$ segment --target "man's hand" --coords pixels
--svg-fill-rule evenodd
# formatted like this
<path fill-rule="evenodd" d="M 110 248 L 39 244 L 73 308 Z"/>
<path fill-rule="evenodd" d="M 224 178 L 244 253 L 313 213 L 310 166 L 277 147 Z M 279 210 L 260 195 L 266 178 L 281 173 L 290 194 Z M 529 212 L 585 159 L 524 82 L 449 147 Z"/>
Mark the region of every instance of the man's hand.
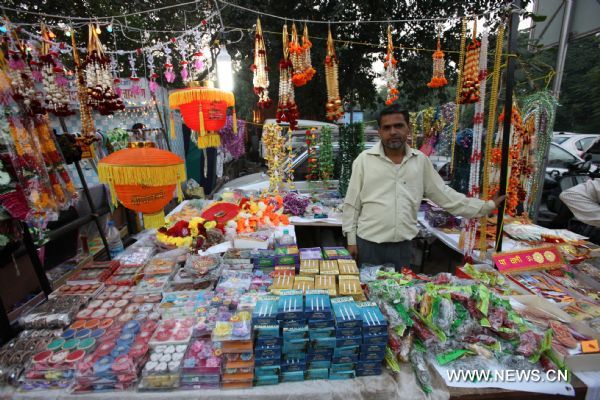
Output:
<path fill-rule="evenodd" d="M 497 208 L 498 208 L 503 201 L 505 200 L 506 196 L 507 195 L 498 196 L 497 194 L 492 200 L 494 201 L 496 209 Z"/>
<path fill-rule="evenodd" d="M 358 246 L 356 245 L 348 245 L 348 250 L 353 259 L 356 261 L 358 260 Z"/>

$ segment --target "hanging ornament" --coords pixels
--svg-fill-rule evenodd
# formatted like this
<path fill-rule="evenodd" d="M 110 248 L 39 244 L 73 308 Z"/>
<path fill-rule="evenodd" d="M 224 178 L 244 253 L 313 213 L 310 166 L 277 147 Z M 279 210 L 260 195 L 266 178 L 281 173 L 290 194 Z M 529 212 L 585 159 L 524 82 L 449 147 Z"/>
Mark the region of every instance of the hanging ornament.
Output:
<path fill-rule="evenodd" d="M 175 74 L 173 71 L 172 57 L 171 55 L 172 51 L 168 46 L 168 44 L 164 44 L 163 49 L 164 54 L 165 52 L 166 60 L 164 65 L 165 69 L 164 76 L 167 82 L 169 83 L 173 83 L 175 79 Z"/>
<path fill-rule="evenodd" d="M 45 109 L 51 112 L 58 116 L 66 116 L 74 114 L 69 105 L 70 102 L 67 90 L 68 82 L 64 75 L 64 68 L 58 58 L 58 50 L 54 44 L 51 48 L 50 43 L 49 31 L 43 23 L 41 28 L 43 41 L 41 48 L 40 62 L 42 77 L 42 82 L 45 94 Z"/>
<path fill-rule="evenodd" d="M 384 68 L 384 78 L 388 90 L 387 95 L 386 101 L 386 105 L 390 105 L 398 99 L 399 92 L 397 88 L 398 84 L 397 67 L 397 61 L 394 56 L 394 49 L 392 39 L 392 29 L 391 25 L 388 25 L 387 32 L 387 53 L 385 57 Z"/>
<path fill-rule="evenodd" d="M 479 198 L 481 190 L 480 185 L 480 177 L 482 154 L 482 144 L 484 128 L 484 118 L 486 87 L 485 83 L 487 76 L 487 65 L 488 35 L 485 31 L 482 36 L 479 65 L 480 69 L 478 75 L 478 80 L 482 83 L 479 99 L 475 106 L 475 111 L 473 119 L 473 142 L 470 161 L 470 171 L 468 193 L 469 197 Z M 480 219 L 474 218 L 467 220 L 463 245 L 463 252 L 466 262 L 472 262 L 472 254 L 476 244 L 476 237 Z"/>
<path fill-rule="evenodd" d="M 466 57 L 464 67 L 459 103 L 462 104 L 467 104 L 476 103 L 479 98 L 480 87 L 478 75 L 479 73 L 479 53 L 481 44 L 476 38 L 476 33 L 477 21 L 475 20 L 473 24 L 473 34 L 471 42 L 467 47 Z"/>
<path fill-rule="evenodd" d="M 193 33 L 194 38 L 196 47 L 196 51 L 193 54 L 193 59 L 194 75 L 196 76 L 200 75 L 203 71 L 205 67 L 204 56 L 201 50 L 204 46 L 202 40 L 202 34 L 199 29 L 195 29 Z"/>
<path fill-rule="evenodd" d="M 266 50 L 260 19 L 257 19 L 255 38 L 254 58 L 254 62 L 251 68 L 253 72 L 253 84 L 254 92 L 258 97 L 257 106 L 262 109 L 266 109 L 272 106 L 273 102 L 269 97 L 268 89 L 269 85 L 268 73 L 269 69 L 267 59 Z"/>
<path fill-rule="evenodd" d="M 187 83 L 189 79 L 188 63 L 187 58 L 187 48 L 188 44 L 183 37 L 177 40 L 177 47 L 179 51 L 181 59 L 180 63 L 180 68 L 181 68 L 180 72 L 183 82 Z"/>
<path fill-rule="evenodd" d="M 150 92 L 154 94 L 158 88 L 158 83 L 157 85 L 156 79 L 158 78 L 158 74 L 156 74 L 155 70 L 154 61 L 154 57 L 151 50 L 148 50 L 146 54 L 146 59 L 148 64 L 149 70 L 149 88 Z"/>
<path fill-rule="evenodd" d="M 307 174 L 305 177 L 306 181 L 310 182 L 314 180 L 318 180 L 319 175 L 318 171 L 317 146 L 316 136 L 317 128 L 312 128 L 306 130 L 305 134 L 306 138 L 305 140 L 307 148 L 307 163 L 308 161 L 307 170 Z"/>
<path fill-rule="evenodd" d="M 311 80 L 315 73 L 315 71 L 311 64 L 311 59 L 310 50 L 312 46 L 308 36 L 308 29 L 305 23 L 301 45 L 299 41 L 295 23 L 292 23 L 292 29 L 291 40 L 289 46 L 290 58 L 293 68 L 293 73 L 292 80 L 295 86 L 298 87 L 303 86 Z"/>
<path fill-rule="evenodd" d="M 142 90 L 139 84 L 140 79 L 137 75 L 136 66 L 136 58 L 134 53 L 130 53 L 128 57 L 130 68 L 131 74 L 130 78 L 132 86 L 131 87 L 131 93 L 132 97 L 137 97 L 142 94 Z"/>
<path fill-rule="evenodd" d="M 333 121 L 338 120 L 343 117 L 344 113 L 341 99 L 339 93 L 338 75 L 339 61 L 335 53 L 334 43 L 332 37 L 331 30 L 330 27 L 328 31 L 327 50 L 327 54 L 325 60 L 325 69 L 327 93 L 326 115 L 327 119 Z"/>
<path fill-rule="evenodd" d="M 265 146 L 265 152 L 264 157 L 268 168 L 269 182 L 269 186 L 265 191 L 269 194 L 278 194 L 284 176 L 285 156 L 285 139 L 282 133 L 282 127 L 276 124 L 270 123 L 264 125 L 262 140 Z"/>
<path fill-rule="evenodd" d="M 32 78 L 37 83 L 43 83 L 42 65 L 42 61 L 40 59 L 40 51 L 38 51 L 38 47 L 29 42 L 27 46 L 31 49 L 30 54 L 29 66 L 30 66 Z M 45 44 L 44 40 L 41 44 L 42 48 Z M 44 38 L 43 31 L 42 33 L 42 38 Z"/>
<path fill-rule="evenodd" d="M 441 49 L 439 30 L 438 29 L 437 47 L 432 57 L 433 61 L 433 74 L 430 82 L 426 85 L 430 88 L 440 88 L 445 86 L 449 83 L 445 77 L 445 66 L 444 53 Z"/>
<path fill-rule="evenodd" d="M 115 93 L 120 97 L 122 97 L 121 81 L 119 75 L 119 64 L 117 59 L 115 55 L 111 53 L 110 58 L 110 68 L 113 79 L 113 85 Z"/>
<path fill-rule="evenodd" d="M 85 72 L 85 79 L 88 95 L 87 100 L 89 105 L 93 108 L 99 111 L 101 115 L 112 115 L 114 112 L 123 110 L 125 107 L 123 101 L 115 92 L 113 86 L 113 78 L 110 69 L 110 58 L 106 56 L 96 30 L 92 24 L 89 24 L 88 54 L 83 63 L 83 67 Z"/>
<path fill-rule="evenodd" d="M 277 123 L 286 122 L 290 124 L 290 129 L 295 130 L 299 113 L 294 96 L 294 87 L 292 82 L 293 68 L 289 56 L 289 49 L 287 23 L 283 25 L 283 57 L 280 61 L 279 66 L 280 72 L 279 95 L 279 100 L 276 115 L 276 119 Z"/>

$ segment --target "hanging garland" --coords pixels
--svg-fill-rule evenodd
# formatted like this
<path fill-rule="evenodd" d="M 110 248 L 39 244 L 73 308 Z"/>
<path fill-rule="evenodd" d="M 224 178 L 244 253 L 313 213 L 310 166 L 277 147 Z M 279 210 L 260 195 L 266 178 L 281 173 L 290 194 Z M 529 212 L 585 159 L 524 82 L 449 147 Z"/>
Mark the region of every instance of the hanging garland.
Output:
<path fill-rule="evenodd" d="M 333 156 L 332 135 L 331 128 L 327 126 L 322 126 L 319 136 L 319 167 L 320 179 L 325 182 L 329 180 L 333 179 L 334 173 L 334 163 Z"/>
<path fill-rule="evenodd" d="M 287 134 L 287 138 L 286 147 L 287 151 L 285 157 L 287 161 L 287 164 L 285 168 L 285 178 L 287 185 L 288 190 L 295 190 L 294 177 L 293 163 L 294 155 L 293 148 L 292 143 L 293 145 L 293 131 L 288 127 Z"/>
<path fill-rule="evenodd" d="M 106 56 L 96 30 L 92 24 L 89 24 L 88 54 L 82 65 L 85 72 L 85 82 L 88 96 L 87 97 L 88 105 L 97 110 L 102 115 L 112 115 L 114 112 L 123 110 L 125 107 L 123 101 L 115 92 L 113 88 L 113 79 L 110 69 L 110 58 Z"/>
<path fill-rule="evenodd" d="M 237 132 L 234 132 L 233 125 L 233 119 L 231 115 L 228 115 L 225 126 L 219 131 L 219 135 L 221 138 L 221 145 L 225 152 L 230 155 L 233 160 L 239 159 L 245 152 L 244 140 L 246 135 L 246 122 L 242 120 L 237 120 L 238 128 Z"/>
<path fill-rule="evenodd" d="M 526 202 L 530 218 L 534 219 L 536 211 L 535 207 L 540 183 L 543 182 L 545 172 L 543 163 L 545 154 L 547 154 L 553 135 L 553 129 L 556 109 L 558 102 L 556 98 L 549 91 L 542 91 L 531 95 L 523 100 L 523 107 L 526 121 L 533 119 L 535 127 L 535 133 L 533 134 L 535 151 L 535 164 L 537 167 L 535 178 L 528 181 Z"/>
<path fill-rule="evenodd" d="M 426 84 L 430 88 L 440 88 L 446 86 L 448 82 L 445 76 L 445 66 L 444 53 L 441 49 L 440 37 L 438 32 L 437 44 L 436 51 L 432 54 L 433 64 L 433 74 L 430 82 Z"/>
<path fill-rule="evenodd" d="M 291 40 L 289 46 L 290 57 L 293 67 L 293 73 L 292 80 L 295 86 L 298 87 L 306 85 L 313 77 L 316 71 L 311 64 L 311 50 L 312 44 L 309 39 L 307 26 L 305 23 L 302 39 L 302 45 L 299 41 L 295 23 L 292 23 L 292 29 Z"/>
<path fill-rule="evenodd" d="M 262 109 L 267 109 L 271 107 L 273 103 L 269 96 L 268 87 L 269 89 L 269 82 L 268 73 L 269 69 L 267 59 L 266 48 L 262 29 L 260 19 L 257 19 L 255 38 L 254 57 L 254 62 L 251 68 L 253 72 L 253 82 L 254 92 L 258 97 L 257 106 Z"/>
<path fill-rule="evenodd" d="M 280 73 L 279 94 L 279 98 L 276 116 L 277 123 L 285 122 L 289 123 L 290 129 L 295 130 L 299 116 L 299 112 L 294 97 L 294 88 L 292 80 L 293 70 L 292 64 L 289 57 L 288 33 L 287 24 L 284 24 L 283 29 L 283 57 L 280 61 L 279 66 Z"/>
<path fill-rule="evenodd" d="M 188 68 L 187 53 L 187 43 L 184 38 L 179 38 L 176 43 L 181 59 L 179 63 L 180 67 L 180 74 L 183 82 L 186 83 L 190 80 L 190 76 Z"/>
<path fill-rule="evenodd" d="M 149 84 L 148 82 L 149 89 L 152 94 L 156 93 L 156 92 L 158 88 L 158 84 L 155 80 L 159 77 L 155 70 L 154 59 L 154 57 L 151 51 L 150 51 L 146 53 L 146 57 L 147 63 L 149 70 Z"/>
<path fill-rule="evenodd" d="M 129 60 L 131 74 L 130 79 L 132 83 L 131 90 L 131 95 L 136 98 L 142 94 L 142 90 L 139 84 L 140 80 L 137 74 L 136 65 L 136 61 L 135 57 L 132 52 L 128 57 L 128 62 Z"/>
<path fill-rule="evenodd" d="M 473 23 L 473 34 L 471 42 L 467 48 L 466 58 L 462 75 L 463 76 L 460 95 L 460 104 L 467 104 L 476 103 L 479 99 L 480 86 L 479 83 L 479 56 L 481 43 L 476 39 L 476 32 L 477 23 L 476 19 Z"/>
<path fill-rule="evenodd" d="M 163 46 L 163 51 L 165 55 L 165 65 L 164 63 L 165 70 L 164 74 L 165 80 L 169 83 L 173 83 L 175 79 L 175 74 L 173 70 L 172 57 L 171 55 L 172 51 L 169 47 L 167 42 Z"/>
<path fill-rule="evenodd" d="M 353 123 L 340 126 L 339 138 L 340 144 L 339 156 L 340 164 L 340 173 L 339 186 L 340 196 L 345 197 L 352 171 L 352 164 L 356 158 L 364 149 L 364 123 Z"/>
<path fill-rule="evenodd" d="M 387 32 L 387 53 L 385 57 L 384 68 L 384 79 L 386 83 L 387 90 L 387 97 L 385 103 L 386 105 L 390 105 L 398 99 L 399 92 L 397 88 L 398 84 L 397 67 L 397 61 L 394 56 L 394 49 L 392 39 L 392 29 L 391 25 L 388 25 Z"/>
<path fill-rule="evenodd" d="M 194 75 L 199 76 L 203 72 L 205 68 L 205 64 L 204 55 L 202 51 L 203 47 L 202 34 L 199 30 L 195 30 L 193 34 L 195 43 L 196 45 L 196 49 L 192 56 L 193 61 Z"/>
<path fill-rule="evenodd" d="M 283 138 L 281 126 L 270 123 L 264 125 L 262 138 L 265 148 L 265 152 L 264 157 L 268 168 L 269 182 L 269 186 L 265 193 L 273 194 L 277 194 L 281 185 L 283 177 L 283 167 L 285 159 L 285 152 L 284 148 L 285 144 L 285 139 Z"/>
<path fill-rule="evenodd" d="M 338 73 L 339 65 L 339 61 L 335 53 L 334 43 L 332 37 L 331 30 L 330 27 L 328 31 L 327 48 L 327 54 L 325 60 L 325 69 L 327 93 L 326 116 L 328 120 L 333 121 L 337 120 L 343 117 L 344 113 L 339 92 Z"/>
<path fill-rule="evenodd" d="M 492 164 L 492 153 L 494 146 L 495 119 L 497 114 L 497 107 L 500 76 L 500 68 L 502 61 L 502 53 L 505 27 L 502 23 L 499 28 L 496 43 L 494 66 L 490 91 L 490 100 L 488 110 L 488 115 L 485 146 L 484 167 L 482 181 L 482 198 L 486 200 L 490 199 L 489 190 L 490 192 L 490 175 Z M 487 250 L 487 216 L 483 216 L 480 220 L 480 237 L 479 248 L 480 254 L 484 254 Z"/>
<path fill-rule="evenodd" d="M 468 196 L 478 198 L 481 190 L 480 185 L 480 175 L 482 155 L 482 143 L 484 127 L 484 118 L 485 104 L 487 69 L 488 33 L 484 32 L 482 36 L 479 66 L 480 68 L 478 76 L 479 81 L 482 82 L 479 99 L 475 106 L 475 111 L 473 119 L 473 145 L 471 153 L 470 165 L 469 188 Z M 472 262 L 472 254 L 475 247 L 476 237 L 479 224 L 479 218 L 471 218 L 466 222 L 465 237 L 463 247 L 463 254 L 467 262 Z"/>
<path fill-rule="evenodd" d="M 307 174 L 304 178 L 309 182 L 314 180 L 318 180 L 319 176 L 318 167 L 318 163 L 316 149 L 316 136 L 317 128 L 306 129 L 305 135 L 306 137 L 305 141 L 307 146 Z"/>
<path fill-rule="evenodd" d="M 58 116 L 67 116 L 75 113 L 69 107 L 70 100 L 67 90 L 68 82 L 64 74 L 64 68 L 58 58 L 58 49 L 49 46 L 47 42 L 43 42 L 40 57 L 42 83 L 46 94 L 45 99 L 45 109 Z M 42 36 L 50 38 L 50 33 L 44 24 L 42 24 Z"/>

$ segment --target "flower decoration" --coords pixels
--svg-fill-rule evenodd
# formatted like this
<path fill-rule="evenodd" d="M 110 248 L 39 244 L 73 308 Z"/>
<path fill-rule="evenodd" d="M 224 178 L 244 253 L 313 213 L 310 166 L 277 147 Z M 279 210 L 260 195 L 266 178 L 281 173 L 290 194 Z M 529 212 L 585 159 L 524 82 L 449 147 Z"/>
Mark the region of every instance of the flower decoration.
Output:
<path fill-rule="evenodd" d="M 187 57 L 188 49 L 188 45 L 184 38 L 180 38 L 177 42 L 177 47 L 180 54 L 181 60 L 179 64 L 181 69 L 180 72 L 182 79 L 184 83 L 188 82 L 189 78 L 188 64 Z"/>
<path fill-rule="evenodd" d="M 327 49 L 327 54 L 325 60 L 325 69 L 327 93 L 326 116 L 328 120 L 333 121 L 342 118 L 344 113 L 339 92 L 338 73 L 339 65 L 339 61 L 335 53 L 334 44 L 331 33 L 331 29 L 328 30 Z"/>
<path fill-rule="evenodd" d="M 180 220 L 169 226 L 165 226 L 161 227 L 157 230 L 156 237 L 157 240 L 165 245 L 179 247 L 192 247 L 196 242 L 196 247 L 200 248 L 205 242 L 209 231 L 217 228 L 217 223 L 214 221 L 208 221 L 200 217 L 193 217 L 190 221 Z"/>
<path fill-rule="evenodd" d="M 233 120 L 232 116 L 227 116 L 227 120 L 225 125 L 219 132 L 221 139 L 221 144 L 224 150 L 235 160 L 241 157 L 245 152 L 245 144 L 244 142 L 246 130 L 246 122 L 242 120 L 237 120 L 238 128 L 237 134 L 233 128 Z"/>
<path fill-rule="evenodd" d="M 269 97 L 268 89 L 269 85 L 268 71 L 269 71 L 267 60 L 266 48 L 263 35 L 260 19 L 257 19 L 255 38 L 254 58 L 254 62 L 251 68 L 253 72 L 253 84 L 254 92 L 258 97 L 257 106 L 262 109 L 270 108 L 273 102 Z"/>
<path fill-rule="evenodd" d="M 44 87 L 45 94 L 45 108 L 56 115 L 61 116 L 66 116 L 74 114 L 69 105 L 69 96 L 67 90 L 68 82 L 64 74 L 64 68 L 58 58 L 58 49 L 55 47 L 50 48 L 49 43 L 49 32 L 43 23 L 42 25 L 42 36 L 48 40 L 43 42 L 41 51 L 42 55 L 40 57 L 42 83 Z"/>
<path fill-rule="evenodd" d="M 446 86 L 448 82 L 445 76 L 445 66 L 444 53 L 441 49 L 441 45 L 439 35 L 438 35 L 436 51 L 432 54 L 433 64 L 433 74 L 430 82 L 426 84 L 430 88 L 440 88 Z"/>
<path fill-rule="evenodd" d="M 268 166 L 269 184 L 268 193 L 278 193 L 283 177 L 284 171 L 283 171 L 285 156 L 284 145 L 285 147 L 285 140 L 282 134 L 282 127 L 276 124 L 265 124 L 263 132 L 262 140 L 265 146 L 265 153 L 264 157 Z"/>
<path fill-rule="evenodd" d="M 308 197 L 295 192 L 287 192 L 283 198 L 284 212 L 296 216 L 300 216 L 304 214 L 306 210 L 310 203 L 310 199 Z"/>
<path fill-rule="evenodd" d="M 196 48 L 194 53 L 192 54 L 194 73 L 195 77 L 196 76 L 200 75 L 203 71 L 205 67 L 204 55 L 201 50 L 204 46 L 202 40 L 202 34 L 199 29 L 195 29 L 193 33 Z"/>
<path fill-rule="evenodd" d="M 471 42 L 467 47 L 464 69 L 462 73 L 462 82 L 459 100 L 460 104 L 466 104 L 475 103 L 478 101 L 480 88 L 479 81 L 479 56 L 481 44 L 476 38 L 476 21 L 474 21 L 473 30 L 473 34 Z"/>
<path fill-rule="evenodd" d="M 128 57 L 131 73 L 130 79 L 132 83 L 131 89 L 131 93 L 133 97 L 137 97 L 141 95 L 142 91 L 140 85 L 139 86 L 140 79 L 137 75 L 136 66 L 136 58 L 134 53 L 130 53 Z"/>
<path fill-rule="evenodd" d="M 306 141 L 307 148 L 308 161 L 307 174 L 304 178 L 308 181 L 317 180 L 319 175 L 318 172 L 318 164 L 316 148 L 316 136 L 317 128 L 312 128 L 305 131 Z"/>
<path fill-rule="evenodd" d="M 303 86 L 310 81 L 316 72 L 311 63 L 311 50 L 312 44 L 309 39 L 307 26 L 305 23 L 302 39 L 302 45 L 299 41 L 295 23 L 292 23 L 292 29 L 291 40 L 289 46 L 290 58 L 293 68 L 293 73 L 292 80 L 295 86 L 298 87 Z"/>
<path fill-rule="evenodd" d="M 163 46 L 163 51 L 165 55 L 166 58 L 164 66 L 165 68 L 164 76 L 167 82 L 169 83 L 173 83 L 175 79 L 175 73 L 173 72 L 172 55 L 171 57 L 172 50 L 168 47 L 168 43 Z"/>
<path fill-rule="evenodd" d="M 272 228 L 281 225 L 289 225 L 289 220 L 288 216 L 284 214 L 284 205 L 283 198 L 279 196 L 266 196 L 256 201 L 248 199 L 242 199 L 240 206 L 241 210 L 235 221 L 231 221 L 227 223 L 227 227 L 231 228 L 235 227 L 237 233 L 249 233 L 254 232 L 264 227 Z"/>
<path fill-rule="evenodd" d="M 83 63 L 83 68 L 85 72 L 85 79 L 87 90 L 87 101 L 89 106 L 99 111 L 101 115 L 112 115 L 114 112 L 123 110 L 125 107 L 123 101 L 115 92 L 113 86 L 113 78 L 110 69 L 110 58 L 105 55 L 103 48 L 95 29 L 93 25 L 89 24 L 88 28 L 90 32 L 88 46 L 88 54 Z"/>
<path fill-rule="evenodd" d="M 390 105 L 398 99 L 399 92 L 397 88 L 398 84 L 397 67 L 397 61 L 394 56 L 394 48 L 392 40 L 392 29 L 391 25 L 388 25 L 387 32 L 387 53 L 385 57 L 384 66 L 384 78 L 388 90 L 387 95 L 386 101 L 386 105 Z"/>
<path fill-rule="evenodd" d="M 290 129 L 294 130 L 297 125 L 297 120 L 299 116 L 299 111 L 295 101 L 294 86 L 292 81 L 293 69 L 289 56 L 288 33 L 287 24 L 284 24 L 283 29 L 283 56 L 279 64 L 280 75 L 279 92 L 279 98 L 276 116 L 277 123 L 286 122 L 290 124 Z"/>
<path fill-rule="evenodd" d="M 146 58 L 149 70 L 149 88 L 150 92 L 154 94 L 157 91 L 158 87 L 156 80 L 158 77 L 158 75 L 155 70 L 154 59 L 153 53 L 149 50 L 146 54 Z"/>

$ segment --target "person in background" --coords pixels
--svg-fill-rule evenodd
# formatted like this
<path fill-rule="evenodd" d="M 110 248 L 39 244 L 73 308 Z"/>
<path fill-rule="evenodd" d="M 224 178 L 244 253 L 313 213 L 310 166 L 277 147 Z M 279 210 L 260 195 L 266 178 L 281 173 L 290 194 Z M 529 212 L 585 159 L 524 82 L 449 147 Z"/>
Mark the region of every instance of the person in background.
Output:
<path fill-rule="evenodd" d="M 485 201 L 475 198 L 469 198 L 446 185 L 433 166 L 428 157 L 418 150 L 411 148 L 407 141 L 411 132 L 408 112 L 395 104 L 382 109 L 378 119 L 380 142 L 368 150 L 363 151 L 353 163 L 352 173 L 343 206 L 342 228 L 347 240 L 349 253 L 361 264 L 379 265 L 391 262 L 398 269 L 409 266 L 412 258 L 412 249 L 411 240 L 418 234 L 417 221 L 417 214 L 422 198 L 426 197 L 452 214 L 469 218 L 485 216 L 493 211 L 503 200 L 504 196 Z"/>
<path fill-rule="evenodd" d="M 145 141 L 146 137 L 144 131 L 146 128 L 145 124 L 141 123 L 135 123 L 132 127 L 132 140 L 135 141 Z"/>
<path fill-rule="evenodd" d="M 582 235 L 588 237 L 590 242 L 600 245 L 600 179 L 591 179 L 583 183 L 579 184 L 564 191 L 559 195 L 560 200 L 566 205 L 573 214 L 576 220 L 572 219 L 569 222 L 567 228 L 574 232 Z"/>

